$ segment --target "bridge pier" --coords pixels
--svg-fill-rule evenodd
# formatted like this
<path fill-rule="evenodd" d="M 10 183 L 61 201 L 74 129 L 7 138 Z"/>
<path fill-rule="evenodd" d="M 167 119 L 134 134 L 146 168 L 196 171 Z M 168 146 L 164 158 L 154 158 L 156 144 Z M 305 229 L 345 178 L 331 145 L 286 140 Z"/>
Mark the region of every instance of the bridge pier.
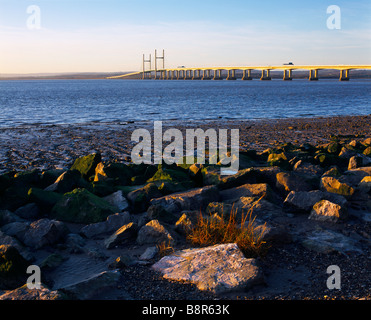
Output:
<path fill-rule="evenodd" d="M 283 72 L 283 80 L 292 80 L 292 69 L 286 70 L 286 68 Z M 288 70 L 288 74 L 287 72 Z"/>
<path fill-rule="evenodd" d="M 210 71 L 210 69 L 205 69 L 207 70 L 203 70 L 203 73 L 202 80 L 211 80 Z"/>
<path fill-rule="evenodd" d="M 192 71 L 194 70 L 185 70 L 185 73 L 184 80 L 191 80 L 193 76 L 192 75 Z"/>
<path fill-rule="evenodd" d="M 266 69 L 265 71 L 263 68 L 262 73 L 260 80 L 271 80 L 270 73 L 270 69 Z"/>
<path fill-rule="evenodd" d="M 226 80 L 236 80 L 235 71 L 235 69 L 231 69 L 233 70 L 227 70 L 227 76 Z"/>
<path fill-rule="evenodd" d="M 201 80 L 200 71 L 201 70 L 197 69 L 193 71 L 193 75 L 192 80 Z"/>
<path fill-rule="evenodd" d="M 310 69 L 309 72 L 309 81 L 318 81 L 318 69 Z"/>
<path fill-rule="evenodd" d="M 349 81 L 350 77 L 349 79 L 349 69 L 343 69 L 345 70 L 340 70 L 340 76 L 339 81 Z"/>
<path fill-rule="evenodd" d="M 214 70 L 214 75 L 213 80 L 223 80 L 222 74 L 222 70 L 220 69 L 216 70 Z"/>
<path fill-rule="evenodd" d="M 247 70 L 243 70 L 243 75 L 241 80 L 252 80 L 251 73 L 251 69 L 247 69 Z M 247 75 L 246 76 L 246 71 L 247 71 Z"/>

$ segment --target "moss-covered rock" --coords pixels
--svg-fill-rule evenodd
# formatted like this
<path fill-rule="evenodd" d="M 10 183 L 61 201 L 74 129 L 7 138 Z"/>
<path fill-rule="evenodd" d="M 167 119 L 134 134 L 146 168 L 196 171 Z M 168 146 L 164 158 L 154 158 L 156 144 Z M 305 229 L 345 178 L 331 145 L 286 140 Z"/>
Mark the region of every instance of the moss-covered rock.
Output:
<path fill-rule="evenodd" d="M 106 201 L 84 189 L 76 189 L 71 192 L 67 193 L 56 203 L 51 212 L 52 217 L 58 220 L 69 222 L 89 224 L 104 221 L 110 215 L 118 211 L 116 207 L 111 205 Z"/>
<path fill-rule="evenodd" d="M 351 197 L 354 193 L 355 189 L 348 184 L 344 182 L 341 182 L 338 178 L 327 176 L 321 178 L 321 181 L 320 186 L 322 191 L 326 191 L 329 192 L 339 194 L 347 198 Z"/>
<path fill-rule="evenodd" d="M 107 164 L 99 163 L 95 169 L 95 173 L 94 182 L 101 181 L 106 181 L 104 182 L 110 181 L 116 185 L 131 185 L 131 179 L 134 174 L 132 167 L 128 165 L 121 163 L 111 163 Z"/>
<path fill-rule="evenodd" d="M 30 202 L 36 203 L 39 208 L 42 211 L 46 212 L 50 211 L 57 202 L 63 197 L 61 194 L 49 191 L 47 191 L 37 188 L 30 188 L 28 192 L 28 194 Z"/>
<path fill-rule="evenodd" d="M 157 185 L 153 183 L 148 183 L 148 184 L 141 188 L 135 190 L 127 194 L 127 197 L 132 207 L 133 211 L 137 213 L 146 211 L 149 206 L 149 204 L 150 200 L 154 198 L 158 198 L 162 196 L 162 194 L 158 189 Z"/>
<path fill-rule="evenodd" d="M 60 193 L 65 193 L 70 192 L 75 189 L 78 188 L 84 188 L 89 189 L 90 187 L 89 183 L 85 180 L 83 179 L 81 174 L 80 171 L 76 170 L 77 169 L 71 169 L 73 170 L 68 170 L 64 172 L 57 178 L 53 184 L 48 186 L 45 191 L 54 191 Z"/>
<path fill-rule="evenodd" d="M 99 153 L 95 153 L 76 159 L 74 163 L 70 169 L 73 170 L 77 170 L 81 173 L 82 177 L 88 180 L 89 178 L 95 174 L 95 169 L 97 165 L 101 162 L 101 154 Z"/>
<path fill-rule="evenodd" d="M 29 264 L 23 257 L 15 247 L 10 245 L 0 245 L 0 289 L 13 289 L 25 283 L 26 278 L 27 274 L 26 271 Z"/>

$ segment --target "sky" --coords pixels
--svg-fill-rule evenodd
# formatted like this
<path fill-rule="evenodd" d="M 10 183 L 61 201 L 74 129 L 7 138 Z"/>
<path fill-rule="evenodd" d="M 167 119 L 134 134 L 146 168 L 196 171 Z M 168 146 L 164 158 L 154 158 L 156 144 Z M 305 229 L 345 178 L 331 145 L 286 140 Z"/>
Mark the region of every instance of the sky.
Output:
<path fill-rule="evenodd" d="M 344 1 L 334 0 L 329 1 L 323 0 L 300 1 L 288 0 L 273 1 L 265 0 L 122 0 L 0 0 L 0 74 L 21 73 L 104 72 L 140 71 L 142 67 L 142 55 L 154 54 L 154 50 L 165 51 L 165 67 L 185 66 L 190 67 L 240 66 L 253 65 L 279 65 L 291 61 L 296 65 L 307 64 L 371 64 L 371 0 Z M 326 11 L 330 5 L 336 5 L 341 12 Z"/>

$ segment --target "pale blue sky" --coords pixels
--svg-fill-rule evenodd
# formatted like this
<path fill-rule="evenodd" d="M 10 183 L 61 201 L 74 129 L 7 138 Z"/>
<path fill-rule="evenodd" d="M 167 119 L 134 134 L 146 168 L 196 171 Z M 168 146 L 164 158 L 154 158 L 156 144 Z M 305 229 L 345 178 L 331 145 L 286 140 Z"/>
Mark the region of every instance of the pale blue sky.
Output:
<path fill-rule="evenodd" d="M 0 36 L 1 42 L 0 73 L 67 72 L 121 71 L 140 70 L 142 53 L 153 53 L 155 49 L 166 50 L 166 66 L 171 67 L 179 65 L 194 66 L 273 65 L 291 61 L 297 64 L 371 64 L 371 0 L 347 1 L 331 1 L 319 0 L 305 1 L 283 0 L 279 1 L 219 0 L 68 0 L 0 0 Z M 341 10 L 341 30 L 331 30 L 327 28 L 326 21 L 330 15 L 325 12 L 329 5 L 338 5 Z M 30 15 L 26 11 L 29 5 L 37 5 L 40 9 L 41 30 L 31 30 L 26 26 Z"/>

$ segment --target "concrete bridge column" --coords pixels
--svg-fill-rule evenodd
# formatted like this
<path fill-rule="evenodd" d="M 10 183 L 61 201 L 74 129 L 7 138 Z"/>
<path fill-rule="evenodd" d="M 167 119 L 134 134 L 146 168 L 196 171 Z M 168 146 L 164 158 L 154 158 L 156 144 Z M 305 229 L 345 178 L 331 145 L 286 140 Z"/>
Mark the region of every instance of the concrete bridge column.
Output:
<path fill-rule="evenodd" d="M 263 68 L 262 73 L 260 80 L 271 80 L 270 74 L 270 70 L 268 69 L 264 70 Z"/>
<path fill-rule="evenodd" d="M 339 81 L 349 81 L 350 77 L 349 79 L 349 69 L 344 69 L 346 70 L 340 70 L 340 76 Z"/>
<path fill-rule="evenodd" d="M 211 79 L 210 74 L 210 69 L 207 69 L 203 70 L 203 73 L 202 80 L 209 80 Z"/>
<path fill-rule="evenodd" d="M 231 69 L 233 70 L 228 70 L 227 76 L 226 80 L 236 80 L 235 73 L 235 69 Z"/>
<path fill-rule="evenodd" d="M 222 70 L 220 69 L 216 70 L 214 70 L 214 76 L 213 80 L 223 80 L 222 75 Z"/>
<path fill-rule="evenodd" d="M 243 75 L 242 80 L 252 80 L 251 73 L 251 69 L 246 69 L 248 70 L 243 70 Z"/>
<path fill-rule="evenodd" d="M 198 68 L 197 70 L 194 70 L 194 72 L 192 80 L 200 80 L 201 78 L 201 72 Z"/>
<path fill-rule="evenodd" d="M 285 69 L 283 72 L 283 80 L 292 80 L 292 71 L 291 69 L 287 70 Z"/>
<path fill-rule="evenodd" d="M 317 81 L 318 79 L 318 69 L 311 69 L 309 72 L 309 80 L 312 81 Z"/>

